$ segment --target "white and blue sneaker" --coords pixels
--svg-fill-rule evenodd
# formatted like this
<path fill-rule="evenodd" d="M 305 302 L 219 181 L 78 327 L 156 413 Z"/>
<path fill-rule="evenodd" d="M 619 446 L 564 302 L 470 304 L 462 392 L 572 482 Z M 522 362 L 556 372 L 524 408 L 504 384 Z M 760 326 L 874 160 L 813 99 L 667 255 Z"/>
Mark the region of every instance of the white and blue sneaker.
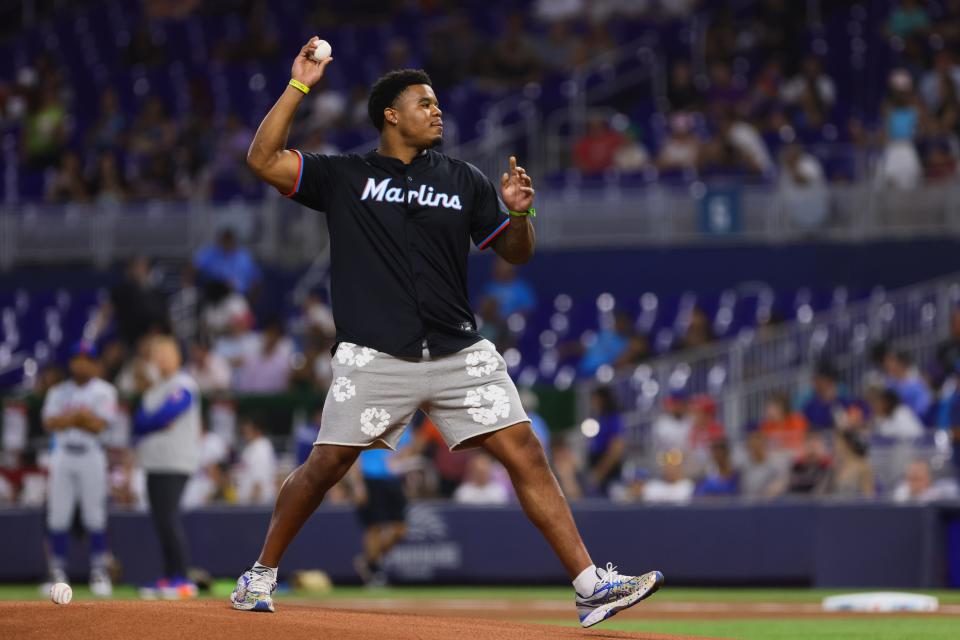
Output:
<path fill-rule="evenodd" d="M 619 612 L 636 604 L 654 594 L 663 585 L 664 575 L 658 571 L 653 571 L 640 576 L 628 576 L 619 574 L 612 563 L 608 563 L 606 569 L 597 568 L 597 580 L 592 595 L 585 597 L 577 594 L 576 599 L 577 610 L 582 627 L 587 628 L 611 617 Z"/>
<path fill-rule="evenodd" d="M 253 611 L 275 612 L 272 595 L 277 585 L 270 571 L 251 568 L 242 574 L 238 580 L 237 584 L 230 597 L 230 601 L 236 610 Z"/>

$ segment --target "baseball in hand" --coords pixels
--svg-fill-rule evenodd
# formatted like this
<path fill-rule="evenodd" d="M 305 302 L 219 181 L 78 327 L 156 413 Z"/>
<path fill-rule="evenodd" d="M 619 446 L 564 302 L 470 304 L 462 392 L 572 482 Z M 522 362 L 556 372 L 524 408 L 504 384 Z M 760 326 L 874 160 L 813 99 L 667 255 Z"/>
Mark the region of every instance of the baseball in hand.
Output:
<path fill-rule="evenodd" d="M 319 40 L 313 54 L 313 58 L 317 61 L 321 61 L 331 56 L 332 50 L 331 46 L 326 40 Z"/>
<path fill-rule="evenodd" d="M 72 589 L 67 583 L 56 583 L 51 588 L 50 595 L 51 601 L 56 604 L 65 605 L 71 602 L 72 598 Z"/>

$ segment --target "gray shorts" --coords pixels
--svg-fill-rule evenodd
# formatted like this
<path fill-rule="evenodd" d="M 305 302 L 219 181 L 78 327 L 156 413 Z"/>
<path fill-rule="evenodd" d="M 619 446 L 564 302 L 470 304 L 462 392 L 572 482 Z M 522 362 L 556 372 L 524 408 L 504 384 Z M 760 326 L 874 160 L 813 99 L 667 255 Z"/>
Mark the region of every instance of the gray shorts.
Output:
<path fill-rule="evenodd" d="M 333 379 L 324 404 L 320 428 L 316 444 L 395 448 L 405 427 L 418 409 L 422 409 L 436 425 L 451 450 L 458 448 L 471 438 L 529 420 L 521 404 L 516 387 L 507 373 L 506 364 L 491 342 L 482 340 L 457 353 L 423 360 L 402 359 L 369 348 L 341 342 L 332 360 Z"/>

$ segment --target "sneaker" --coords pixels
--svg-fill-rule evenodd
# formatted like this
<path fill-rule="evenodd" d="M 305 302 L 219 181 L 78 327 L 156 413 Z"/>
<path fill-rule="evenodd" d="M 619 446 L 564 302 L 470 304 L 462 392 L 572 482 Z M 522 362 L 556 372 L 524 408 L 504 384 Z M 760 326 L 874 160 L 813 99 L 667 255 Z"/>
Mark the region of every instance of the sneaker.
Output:
<path fill-rule="evenodd" d="M 166 585 L 161 588 L 161 596 L 166 600 L 182 600 L 195 598 L 198 594 L 198 588 L 194 583 L 184 578 L 177 577 L 169 580 Z"/>
<path fill-rule="evenodd" d="M 272 595 L 277 585 L 270 571 L 264 570 L 256 570 L 252 568 L 242 574 L 238 580 L 237 584 L 230 596 L 230 600 L 236 610 L 275 612 Z"/>
<path fill-rule="evenodd" d="M 138 593 L 141 598 L 145 600 L 155 600 L 161 597 L 163 590 L 169 586 L 170 581 L 166 578 L 162 578 L 154 582 L 144 585 L 138 589 Z"/>
<path fill-rule="evenodd" d="M 586 597 L 577 594 L 575 601 L 581 625 L 586 629 L 651 596 L 663 585 L 664 577 L 659 571 L 653 571 L 637 577 L 618 574 L 613 563 L 608 563 L 606 569 L 597 568 L 598 580 L 591 595 Z"/>
<path fill-rule="evenodd" d="M 93 569 L 91 573 L 89 586 L 93 595 L 103 598 L 108 598 L 112 596 L 112 581 L 106 569 Z"/>

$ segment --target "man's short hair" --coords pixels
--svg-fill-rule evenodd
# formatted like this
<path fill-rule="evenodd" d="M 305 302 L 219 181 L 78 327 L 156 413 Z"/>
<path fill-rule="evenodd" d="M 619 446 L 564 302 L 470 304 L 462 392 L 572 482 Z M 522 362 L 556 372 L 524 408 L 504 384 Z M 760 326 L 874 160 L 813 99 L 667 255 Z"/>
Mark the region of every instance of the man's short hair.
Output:
<path fill-rule="evenodd" d="M 425 71 L 417 69 L 401 69 L 389 72 L 376 81 L 371 90 L 368 102 L 368 114 L 371 121 L 378 131 L 382 131 L 384 124 L 384 110 L 392 106 L 397 98 L 408 86 L 422 84 L 432 86 L 432 82 L 429 76 Z"/>

